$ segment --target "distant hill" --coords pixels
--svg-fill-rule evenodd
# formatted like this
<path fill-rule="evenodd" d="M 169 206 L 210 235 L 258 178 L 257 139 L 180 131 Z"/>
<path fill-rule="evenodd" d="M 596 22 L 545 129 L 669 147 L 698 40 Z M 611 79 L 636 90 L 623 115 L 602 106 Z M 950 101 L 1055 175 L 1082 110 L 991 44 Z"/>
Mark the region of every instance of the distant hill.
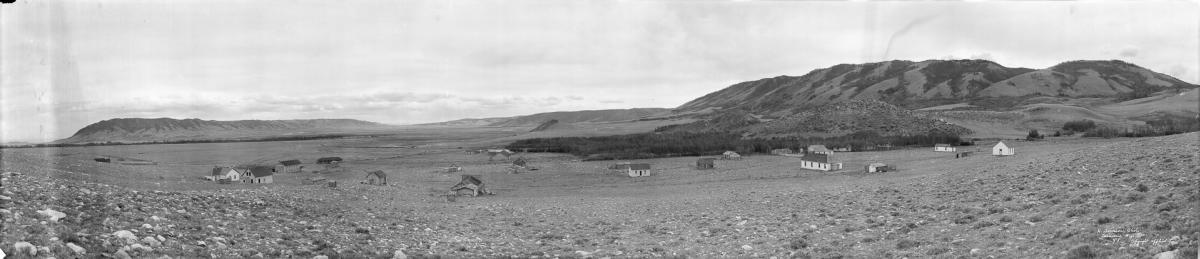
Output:
<path fill-rule="evenodd" d="M 81 129 L 72 136 L 54 143 L 62 143 L 127 142 L 125 143 L 160 141 L 229 139 L 240 139 L 262 137 L 295 136 L 309 134 L 323 134 L 372 129 L 386 128 L 388 125 L 372 122 L 349 119 L 272 120 L 255 120 L 221 121 L 192 119 L 152 118 L 119 118 L 96 122 Z"/>
<path fill-rule="evenodd" d="M 676 112 L 691 112 L 714 108 L 743 110 L 751 113 L 775 117 L 785 116 L 809 108 L 851 100 L 880 100 L 906 108 L 921 108 L 959 102 L 975 102 L 988 103 L 988 99 L 1037 96 L 1081 98 L 1086 97 L 1118 97 L 1139 94 L 1143 95 L 1172 88 L 1195 89 L 1196 85 L 1122 61 L 1078 61 L 1066 62 L 1046 69 L 1010 68 L 987 60 L 931 60 L 919 62 L 898 60 L 861 64 L 843 64 L 815 70 L 802 76 L 782 76 L 738 83 L 688 102 L 675 109 Z"/>
<path fill-rule="evenodd" d="M 463 119 L 451 121 L 435 123 L 423 124 L 421 125 L 444 126 L 492 126 L 515 127 L 535 127 L 549 120 L 555 120 L 561 123 L 591 123 L 608 122 L 631 121 L 640 119 L 669 113 L 671 109 L 659 108 L 633 108 L 629 109 L 592 110 L 574 111 L 552 112 L 520 116 L 476 119 Z"/>
<path fill-rule="evenodd" d="M 753 138 L 790 137 L 824 137 L 839 136 L 868 131 L 884 136 L 919 135 L 941 134 L 960 135 L 970 133 L 968 129 L 950 124 L 936 118 L 918 112 L 910 111 L 878 100 L 850 100 L 806 110 L 780 118 L 770 119 L 759 118 L 754 115 L 738 111 L 725 112 L 706 120 L 686 124 L 664 127 L 658 131 L 667 132 L 734 132 Z"/>

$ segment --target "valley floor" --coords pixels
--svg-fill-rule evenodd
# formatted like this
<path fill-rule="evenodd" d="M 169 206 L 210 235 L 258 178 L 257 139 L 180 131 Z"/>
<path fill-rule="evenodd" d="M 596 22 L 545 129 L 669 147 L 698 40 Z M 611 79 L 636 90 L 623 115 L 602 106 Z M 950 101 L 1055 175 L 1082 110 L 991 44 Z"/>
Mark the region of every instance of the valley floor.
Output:
<path fill-rule="evenodd" d="M 1 149 L 3 182 L 1 249 L 12 258 L 30 257 L 17 244 L 33 246 L 35 257 L 267 257 L 391 257 L 400 251 L 410 257 L 661 257 L 900 258 L 906 257 L 1029 258 L 1087 256 L 1142 259 L 1173 249 L 1187 258 L 1195 258 L 1200 236 L 1200 133 L 1137 139 L 1077 139 L 1011 143 L 1020 152 L 1014 157 L 992 157 L 985 152 L 963 159 L 922 149 L 837 154 L 848 169 L 836 173 L 799 170 L 797 158 L 751 155 L 740 161 L 718 161 L 716 170 L 693 170 L 694 157 L 644 160 L 654 166 L 652 177 L 631 178 L 605 169 L 611 162 L 580 162 L 569 156 L 550 154 L 525 155 L 540 170 L 507 174 L 505 158 L 469 154 L 453 145 L 431 144 L 409 149 L 364 148 L 369 142 L 343 143 L 328 140 L 263 144 L 231 144 L 163 145 L 113 148 Z M 275 175 L 276 183 L 219 185 L 199 180 L 212 165 L 247 160 L 270 161 L 290 157 L 314 157 L 333 153 L 349 158 L 342 172 L 318 175 L 341 183 L 337 188 L 299 184 L 313 173 Z M 456 162 L 469 174 L 479 175 L 496 195 L 448 199 L 441 194 L 460 177 L 441 170 Z M 91 162 L 92 157 L 104 153 L 154 160 L 160 165 L 134 166 Z M 358 185 L 364 170 L 388 171 L 389 186 Z M 897 165 L 898 172 L 864 174 L 860 168 L 871 161 Z M 213 150 L 244 150 L 231 155 Z M 85 251 L 78 255 L 68 244 Z"/>

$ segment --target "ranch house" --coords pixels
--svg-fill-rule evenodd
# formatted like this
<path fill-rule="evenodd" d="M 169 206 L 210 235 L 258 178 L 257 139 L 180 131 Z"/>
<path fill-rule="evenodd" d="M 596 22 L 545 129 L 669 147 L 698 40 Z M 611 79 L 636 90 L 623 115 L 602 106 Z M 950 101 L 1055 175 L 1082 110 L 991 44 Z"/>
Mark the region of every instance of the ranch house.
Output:
<path fill-rule="evenodd" d="M 242 174 L 242 183 L 273 183 L 273 178 L 274 168 L 269 166 L 254 166 L 248 169 L 243 169 Z"/>
<path fill-rule="evenodd" d="M 814 170 L 829 171 L 838 170 L 842 169 L 842 163 L 831 163 L 831 155 L 813 153 L 801 157 L 801 168 Z"/>

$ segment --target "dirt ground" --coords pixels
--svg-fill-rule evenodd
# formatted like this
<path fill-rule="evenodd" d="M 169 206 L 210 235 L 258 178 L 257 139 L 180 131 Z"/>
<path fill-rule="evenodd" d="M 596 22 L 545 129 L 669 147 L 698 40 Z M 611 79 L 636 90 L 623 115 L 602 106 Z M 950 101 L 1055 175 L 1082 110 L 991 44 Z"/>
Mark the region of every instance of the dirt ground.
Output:
<path fill-rule="evenodd" d="M 510 133 L 500 131 L 477 138 L 453 138 L 435 134 L 422 138 L 382 138 L 243 143 L 118 146 L 1 150 L 4 192 L 0 248 L 12 258 L 30 257 L 16 244 L 27 241 L 37 251 L 33 257 L 267 257 L 393 257 L 398 251 L 410 257 L 658 257 L 903 258 L 907 257 L 1028 258 L 1093 256 L 1116 258 L 1146 258 L 1166 250 L 1195 257 L 1200 230 L 1200 133 L 1137 139 L 1058 139 L 1005 142 L 1019 152 L 1013 157 L 988 156 L 990 145 L 981 145 L 974 156 L 959 159 L 927 148 L 836 154 L 846 169 L 833 172 L 801 170 L 797 158 L 759 155 L 735 161 L 718 160 L 714 170 L 693 170 L 696 157 L 624 161 L 652 164 L 652 176 L 635 178 L 605 169 L 616 161 L 580 161 L 568 155 L 535 153 L 493 158 L 465 151 L 490 145 Z M 201 179 L 214 165 L 264 163 L 300 158 L 306 172 L 275 175 L 275 183 L 218 185 Z M 478 175 L 496 195 L 448 199 L 443 195 L 464 174 Z M 314 175 L 316 157 L 337 156 L 347 158 L 340 172 Z M 157 165 L 120 165 L 91 161 L 100 154 L 156 161 Z M 385 170 L 389 186 L 359 185 L 368 170 Z M 524 156 L 536 170 L 510 174 L 507 161 Z M 897 166 L 898 172 L 864 173 L 862 167 L 875 161 Z M 336 188 L 300 184 L 308 176 L 340 181 Z M 460 164 L 464 172 L 445 173 L 450 164 Z M 66 214 L 54 220 L 47 209 Z M 67 244 L 86 250 L 80 255 Z"/>

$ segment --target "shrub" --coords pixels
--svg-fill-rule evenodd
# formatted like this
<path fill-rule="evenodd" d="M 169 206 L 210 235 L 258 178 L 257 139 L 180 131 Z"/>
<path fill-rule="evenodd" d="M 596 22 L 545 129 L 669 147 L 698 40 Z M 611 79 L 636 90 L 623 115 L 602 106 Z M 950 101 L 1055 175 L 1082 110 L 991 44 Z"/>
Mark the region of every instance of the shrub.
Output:
<path fill-rule="evenodd" d="M 1101 225 L 1106 224 L 1113 222 L 1113 219 L 1110 217 L 1104 216 L 1106 217 L 1101 217 L 1097 219 L 1097 224 Z"/>
<path fill-rule="evenodd" d="M 921 246 L 922 244 L 918 241 L 917 241 L 906 239 L 904 239 L 897 242 L 896 247 L 898 249 L 902 249 L 900 250 Z"/>
<path fill-rule="evenodd" d="M 1146 185 L 1142 184 L 1138 184 L 1138 186 L 1136 188 L 1137 191 L 1140 192 L 1146 192 L 1148 191 L 1148 187 Z"/>
<path fill-rule="evenodd" d="M 1062 128 L 1064 130 L 1070 131 L 1083 132 L 1096 128 L 1096 122 L 1086 119 L 1080 119 L 1082 120 L 1069 121 L 1064 124 Z"/>
<path fill-rule="evenodd" d="M 1066 217 L 1071 218 L 1079 216 L 1085 215 L 1090 212 L 1087 209 L 1083 208 L 1075 208 L 1068 210 L 1065 214 Z"/>
<path fill-rule="evenodd" d="M 1080 245 L 1070 249 L 1065 257 L 1069 259 L 1085 259 L 1098 258 L 1099 256 L 1090 246 L 1086 245 Z"/>

